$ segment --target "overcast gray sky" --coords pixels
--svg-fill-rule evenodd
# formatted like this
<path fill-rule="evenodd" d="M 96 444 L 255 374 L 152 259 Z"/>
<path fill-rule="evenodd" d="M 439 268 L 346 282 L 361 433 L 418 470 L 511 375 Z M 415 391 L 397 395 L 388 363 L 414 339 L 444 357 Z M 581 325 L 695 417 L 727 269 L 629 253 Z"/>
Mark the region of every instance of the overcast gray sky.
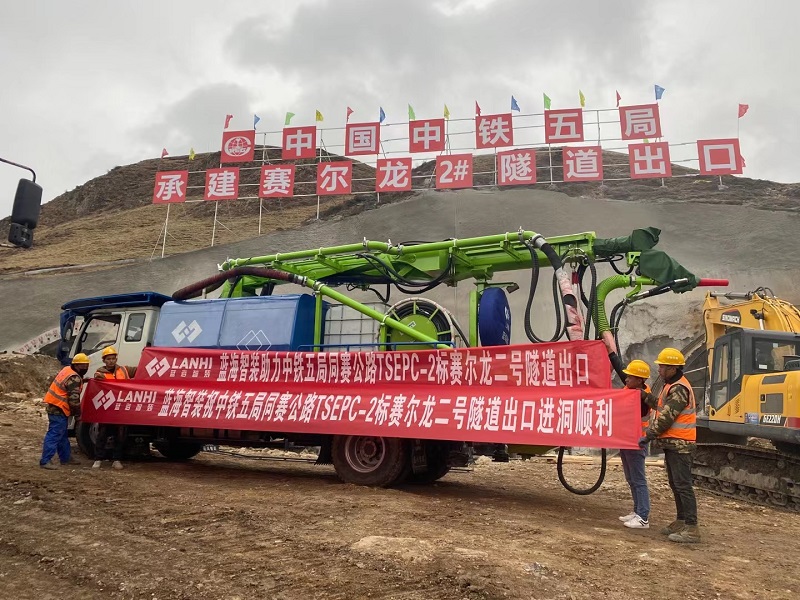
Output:
<path fill-rule="evenodd" d="M 800 120 L 796 106 L 800 91 L 795 64 L 800 48 L 796 28 L 800 18 L 800 3 L 733 0 L 609 0 L 577 3 L 530 0 L 324 0 L 251 2 L 198 0 L 115 2 L 95 0 L 30 0 L 4 3 L 0 25 L 0 156 L 35 167 L 46 201 L 117 166 L 159 156 L 163 146 L 175 155 L 219 149 L 224 114 L 234 113 L 232 128 L 252 128 L 253 112 L 261 116 L 260 130 L 281 128 L 286 110 L 297 114 L 292 124 L 312 124 L 315 108 L 324 112 L 326 127 L 343 124 L 346 105 L 357 111 L 352 120 L 376 120 L 378 106 L 384 106 L 388 121 L 406 120 L 406 105 L 411 102 L 418 117 L 439 117 L 446 102 L 454 118 L 471 116 L 477 99 L 485 114 L 508 111 L 512 93 L 524 112 L 541 112 L 543 91 L 553 99 L 554 108 L 576 107 L 579 87 L 587 97 L 587 108 L 613 108 L 615 89 L 620 91 L 624 104 L 652 102 L 654 83 L 667 88 L 660 105 L 665 140 L 680 142 L 737 135 L 737 103 L 750 104 L 740 135 L 747 176 L 787 182 L 799 181 L 796 155 L 800 155 Z M 10 214 L 17 180 L 26 173 L 0 163 L 0 217 Z"/>

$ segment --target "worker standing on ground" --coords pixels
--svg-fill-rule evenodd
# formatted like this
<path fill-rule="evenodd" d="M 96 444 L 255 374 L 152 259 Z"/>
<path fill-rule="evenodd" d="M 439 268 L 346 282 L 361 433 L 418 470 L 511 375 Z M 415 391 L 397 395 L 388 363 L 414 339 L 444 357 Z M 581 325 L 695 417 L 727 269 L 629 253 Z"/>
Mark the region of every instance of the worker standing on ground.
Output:
<path fill-rule="evenodd" d="M 71 450 L 67 430 L 68 419 L 70 415 L 80 417 L 80 399 L 83 376 L 87 373 L 89 366 L 89 359 L 85 354 L 79 353 L 71 360 L 71 365 L 63 368 L 55 377 L 43 399 L 45 403 L 49 424 L 43 443 L 43 450 L 40 462 L 40 467 L 50 470 L 58 470 L 58 466 L 51 461 L 57 452 L 61 465 L 68 463 L 81 464 L 78 460 L 71 456 Z"/>
<path fill-rule="evenodd" d="M 696 403 L 692 386 L 683 374 L 685 359 L 682 353 L 674 348 L 664 348 L 654 361 L 659 365 L 658 372 L 665 384 L 658 399 L 657 412 L 645 435 L 640 440 L 641 447 L 651 440 L 657 440 L 657 445 L 664 450 L 664 461 L 670 487 L 674 496 L 677 513 L 677 519 L 660 531 L 672 541 L 682 543 L 695 543 L 700 541 L 697 517 L 697 507 L 691 470 L 693 453 L 696 447 Z"/>
<path fill-rule="evenodd" d="M 112 445 L 113 469 L 123 469 L 122 459 L 126 433 L 124 425 L 105 425 L 101 424 L 98 429 L 98 433 L 95 448 L 95 461 L 91 468 L 99 468 L 107 453 L 107 446 Z M 120 380 L 129 379 L 135 374 L 136 368 L 117 365 L 118 354 L 114 346 L 107 346 L 102 352 L 103 366 L 97 369 L 94 375 L 94 379 Z"/>
<path fill-rule="evenodd" d="M 647 454 L 647 444 L 637 449 L 620 449 L 620 456 L 626 481 L 630 487 L 634 508 L 632 513 L 619 517 L 625 527 L 637 529 L 649 529 L 650 499 L 645 467 L 645 461 Z M 655 401 L 646 382 L 650 375 L 650 366 L 642 360 L 632 360 L 622 372 L 626 375 L 625 388 L 640 390 L 641 398 L 642 437 L 646 434 L 649 424 L 649 418 L 651 409 L 648 400 L 655 406 Z"/>

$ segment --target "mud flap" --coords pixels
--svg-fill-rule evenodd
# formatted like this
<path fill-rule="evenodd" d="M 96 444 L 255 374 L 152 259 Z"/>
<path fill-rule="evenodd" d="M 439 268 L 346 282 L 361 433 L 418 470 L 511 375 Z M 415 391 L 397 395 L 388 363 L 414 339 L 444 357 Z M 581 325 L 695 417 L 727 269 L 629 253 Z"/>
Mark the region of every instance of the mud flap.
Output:
<path fill-rule="evenodd" d="M 332 456 L 332 439 L 328 438 L 321 446 L 315 465 L 333 465 Z"/>
<path fill-rule="evenodd" d="M 426 444 L 423 440 L 415 439 L 412 444 L 411 457 L 411 465 L 413 474 L 426 473 L 429 470 Z"/>

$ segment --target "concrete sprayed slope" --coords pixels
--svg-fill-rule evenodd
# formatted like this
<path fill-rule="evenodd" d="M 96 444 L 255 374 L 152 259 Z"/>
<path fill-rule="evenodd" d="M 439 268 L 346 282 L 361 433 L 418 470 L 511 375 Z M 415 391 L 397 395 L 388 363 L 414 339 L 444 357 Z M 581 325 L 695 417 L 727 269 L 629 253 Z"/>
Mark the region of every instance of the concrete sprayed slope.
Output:
<path fill-rule="evenodd" d="M 731 278 L 731 289 L 743 290 L 767 284 L 783 297 L 796 303 L 800 298 L 800 284 L 796 283 L 800 258 L 794 248 L 796 232 L 800 229 L 800 215 L 735 206 L 682 203 L 647 203 L 569 197 L 561 193 L 533 190 L 486 192 L 467 190 L 448 193 L 430 193 L 340 220 L 315 223 L 297 230 L 277 232 L 247 241 L 201 250 L 151 262 L 101 272 L 0 280 L 0 349 L 16 347 L 39 333 L 57 325 L 60 305 L 69 299 L 131 291 L 152 290 L 166 293 L 214 273 L 218 264 L 228 257 L 246 257 L 374 239 L 397 243 L 407 240 L 432 240 L 493 234 L 525 228 L 549 236 L 595 230 L 600 237 L 626 235 L 636 227 L 655 226 L 663 229 L 659 246 L 699 276 Z M 700 290 L 680 296 L 669 295 L 629 310 L 623 343 L 640 342 L 654 336 L 673 335 L 682 339 L 690 337 L 685 330 L 698 328 L 699 316 L 695 310 L 703 300 Z M 544 270 L 537 298 L 534 323 L 540 336 L 551 330 L 550 270 Z M 529 278 L 527 271 L 496 278 L 500 280 L 517 280 L 522 288 L 511 296 L 516 342 L 525 341 L 522 319 Z M 463 317 L 469 285 L 456 290 L 444 288 L 429 296 L 444 303 Z M 601 269 L 600 278 L 611 273 Z"/>

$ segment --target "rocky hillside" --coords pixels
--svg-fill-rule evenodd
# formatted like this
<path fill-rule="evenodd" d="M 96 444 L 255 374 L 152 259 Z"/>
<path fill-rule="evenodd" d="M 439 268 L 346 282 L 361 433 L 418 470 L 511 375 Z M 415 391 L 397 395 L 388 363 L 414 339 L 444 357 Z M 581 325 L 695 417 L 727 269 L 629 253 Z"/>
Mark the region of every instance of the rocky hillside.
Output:
<path fill-rule="evenodd" d="M 205 170 L 219 166 L 219 153 L 197 154 L 194 162 L 185 157 L 146 160 L 132 165 L 118 167 L 56 198 L 43 206 L 39 227 L 35 231 L 34 248 L 28 250 L 0 248 L 0 274 L 19 273 L 37 269 L 128 259 L 147 259 L 161 254 L 160 239 L 167 207 L 151 205 L 155 173 L 159 170 L 190 170 L 189 199 L 202 198 Z M 766 210 L 795 211 L 800 210 L 800 184 L 781 184 L 742 177 L 725 177 L 723 190 L 717 178 L 699 177 L 696 171 L 673 164 L 673 176 L 662 188 L 660 180 L 613 181 L 628 175 L 628 161 L 625 155 L 607 152 L 604 158 L 606 181 L 602 186 L 595 183 L 529 186 L 581 197 L 652 202 L 674 201 L 745 206 Z M 171 255 L 210 246 L 214 225 L 214 203 L 197 202 L 171 206 L 166 254 Z M 259 234 L 259 203 L 256 199 L 220 203 L 214 244 L 225 244 L 255 237 Z M 354 195 L 345 197 L 322 197 L 320 209 L 322 221 L 351 215 L 377 206 L 377 197 L 372 193 L 374 169 L 357 161 L 354 170 Z M 262 204 L 263 215 L 261 233 L 291 229 L 316 218 L 317 197 L 283 200 L 264 200 Z M 494 190 L 493 155 L 476 156 L 474 187 L 484 190 Z M 260 162 L 242 164 L 241 185 L 257 186 Z M 415 168 L 415 186 L 433 187 L 431 180 L 423 177 L 434 173 L 434 161 Z M 314 179 L 315 163 L 311 160 L 298 163 L 297 181 Z M 257 153 L 271 162 L 280 162 L 280 149 L 260 148 Z M 404 194 L 382 194 L 381 204 L 395 202 L 408 196 Z M 553 159 L 556 179 L 560 178 L 561 152 L 555 149 Z M 297 194 L 313 194 L 313 184 L 299 184 Z M 537 156 L 539 169 L 550 166 L 546 152 Z M 9 221 L 0 219 L 0 233 L 7 234 Z"/>

